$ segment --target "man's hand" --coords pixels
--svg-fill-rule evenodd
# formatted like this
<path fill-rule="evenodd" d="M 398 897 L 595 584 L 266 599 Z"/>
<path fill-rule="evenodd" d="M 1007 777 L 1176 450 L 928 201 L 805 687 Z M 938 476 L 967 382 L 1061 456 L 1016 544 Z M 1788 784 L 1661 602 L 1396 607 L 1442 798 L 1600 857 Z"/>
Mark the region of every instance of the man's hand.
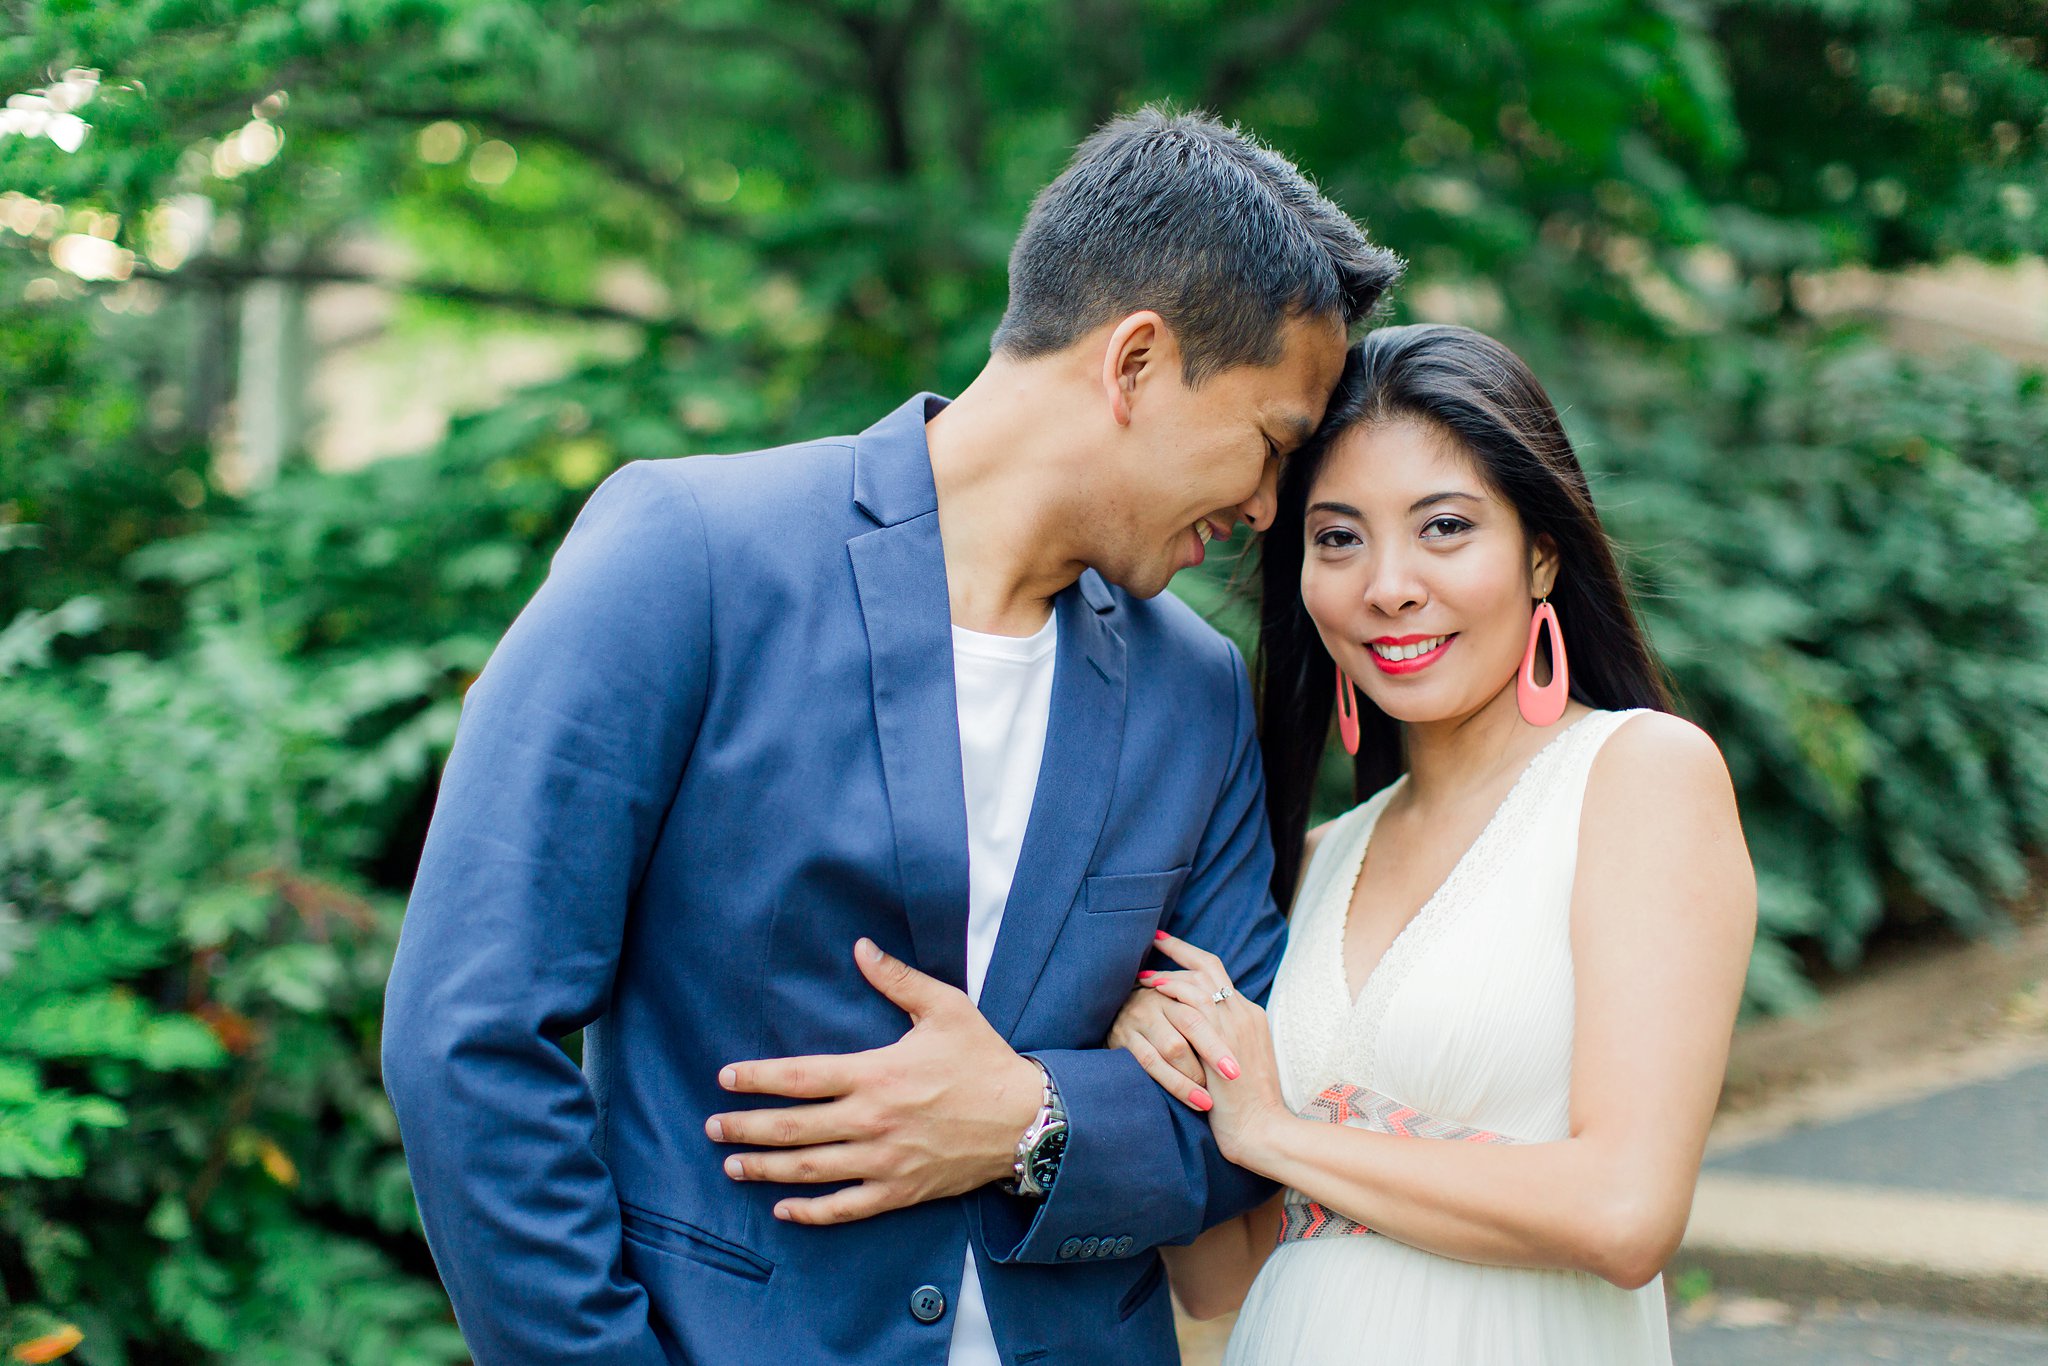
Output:
<path fill-rule="evenodd" d="M 970 1190 L 1012 1176 L 1016 1145 L 1042 1104 L 1043 1084 L 1039 1068 L 1010 1048 L 963 992 L 893 959 L 864 937 L 855 946 L 856 963 L 870 984 L 910 1015 L 911 1029 L 896 1043 L 866 1052 L 741 1062 L 721 1069 L 719 1083 L 728 1091 L 818 1100 L 820 1104 L 716 1114 L 705 1125 L 712 1140 L 778 1150 L 733 1154 L 724 1163 L 733 1179 L 793 1183 L 854 1181 L 860 1183 L 823 1196 L 778 1201 L 775 1217 L 807 1224 L 838 1224 Z"/>

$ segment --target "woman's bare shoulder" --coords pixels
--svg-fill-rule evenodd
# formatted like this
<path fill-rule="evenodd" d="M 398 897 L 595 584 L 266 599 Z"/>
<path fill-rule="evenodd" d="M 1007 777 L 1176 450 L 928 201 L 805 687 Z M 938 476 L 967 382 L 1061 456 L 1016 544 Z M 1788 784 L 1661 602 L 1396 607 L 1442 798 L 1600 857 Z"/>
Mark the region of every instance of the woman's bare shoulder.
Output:
<path fill-rule="evenodd" d="M 1753 915 L 1754 876 L 1747 854 L 1732 779 L 1719 747 L 1706 732 L 1686 719 L 1663 712 L 1645 712 L 1622 723 L 1595 755 L 1584 799 L 1580 844 L 1581 869 L 1626 865 L 1638 885 L 1655 885 L 1668 879 L 1709 887 L 1723 894 L 1731 906 L 1748 906 Z"/>
<path fill-rule="evenodd" d="M 1725 797 L 1732 815 L 1733 789 L 1727 765 L 1716 742 L 1703 729 L 1685 718 L 1666 712 L 1644 711 L 1626 719 L 1598 750 L 1589 779 L 1588 800 L 1659 796 L 1665 800 L 1694 799 L 1716 806 Z"/>

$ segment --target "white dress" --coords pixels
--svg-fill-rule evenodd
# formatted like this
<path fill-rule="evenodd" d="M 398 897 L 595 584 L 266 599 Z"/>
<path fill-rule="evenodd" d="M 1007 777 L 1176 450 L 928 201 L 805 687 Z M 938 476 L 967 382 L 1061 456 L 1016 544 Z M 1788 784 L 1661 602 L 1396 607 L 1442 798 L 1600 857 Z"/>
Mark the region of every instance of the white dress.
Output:
<path fill-rule="evenodd" d="M 1431 1118 L 1485 1132 L 1452 1135 L 1516 1143 L 1567 1138 L 1575 1001 L 1569 913 L 1583 793 L 1596 750 L 1634 712 L 1593 712 L 1556 735 L 1535 757 L 1450 875 L 1390 946 L 1354 1002 L 1348 998 L 1342 948 L 1347 911 L 1374 825 L 1404 777 L 1336 821 L 1320 843 L 1297 899 L 1269 1010 L 1285 1097 L 1291 1109 L 1383 1131 L 1432 1133 Z M 1227 1349 L 1226 1366 L 1398 1363 L 1402 1366 L 1664 1366 L 1671 1361 L 1662 1278 L 1629 1292 L 1588 1273 L 1480 1265 L 1422 1251 L 1357 1225 L 1290 1190 L 1284 1238 L 1251 1287 Z"/>

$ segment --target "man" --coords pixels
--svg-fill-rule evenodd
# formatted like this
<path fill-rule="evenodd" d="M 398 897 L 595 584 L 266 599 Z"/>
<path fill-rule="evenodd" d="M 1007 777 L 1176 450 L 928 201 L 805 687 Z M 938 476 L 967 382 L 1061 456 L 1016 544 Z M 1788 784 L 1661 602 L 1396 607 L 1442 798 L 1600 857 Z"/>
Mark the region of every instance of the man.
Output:
<path fill-rule="evenodd" d="M 428 1238 L 478 1363 L 1165 1362 L 1176 1356 L 1157 1243 L 1187 1240 L 1267 1193 L 1218 1156 L 1203 1121 L 1102 1041 L 1161 925 L 1218 951 L 1244 990 L 1263 998 L 1280 952 L 1249 685 L 1236 650 L 1161 589 L 1239 521 L 1266 524 L 1279 460 L 1313 430 L 1340 369 L 1348 328 L 1372 308 L 1399 268 L 1281 158 L 1217 124 L 1147 110 L 1100 130 L 1036 202 L 1011 259 L 1011 299 L 985 371 L 952 403 L 922 394 L 860 435 L 732 457 L 632 464 L 598 489 L 466 702 L 389 985 L 383 1055 Z M 581 1073 L 554 1041 L 585 1027 Z"/>

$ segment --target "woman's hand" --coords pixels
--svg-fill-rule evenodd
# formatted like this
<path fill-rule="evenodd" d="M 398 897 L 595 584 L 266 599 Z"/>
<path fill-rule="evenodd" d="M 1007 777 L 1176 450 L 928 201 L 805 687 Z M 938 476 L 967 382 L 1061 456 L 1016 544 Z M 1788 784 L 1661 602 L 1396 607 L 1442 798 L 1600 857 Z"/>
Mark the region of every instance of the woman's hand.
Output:
<path fill-rule="evenodd" d="M 1203 1087 L 1206 1077 L 1202 1062 L 1187 1039 L 1166 1016 L 1173 1000 L 1148 986 L 1136 989 L 1120 1010 L 1108 1033 L 1107 1046 L 1128 1050 L 1144 1070 L 1168 1092 L 1193 1109 L 1205 1112 L 1213 1108 L 1213 1099 Z M 1161 975 L 1147 972 L 1140 980 L 1149 982 Z"/>
<path fill-rule="evenodd" d="M 1210 1107 L 1188 1102 L 1211 1113 L 1211 1127 L 1224 1157 L 1237 1162 L 1263 1127 L 1288 1117 L 1265 1010 L 1237 993 L 1220 958 L 1161 931 L 1154 947 L 1183 968 L 1176 972 L 1140 974 L 1145 987 L 1166 1002 L 1160 1013 L 1193 1049 L 1205 1069 L 1201 1097 L 1212 1102 Z"/>

